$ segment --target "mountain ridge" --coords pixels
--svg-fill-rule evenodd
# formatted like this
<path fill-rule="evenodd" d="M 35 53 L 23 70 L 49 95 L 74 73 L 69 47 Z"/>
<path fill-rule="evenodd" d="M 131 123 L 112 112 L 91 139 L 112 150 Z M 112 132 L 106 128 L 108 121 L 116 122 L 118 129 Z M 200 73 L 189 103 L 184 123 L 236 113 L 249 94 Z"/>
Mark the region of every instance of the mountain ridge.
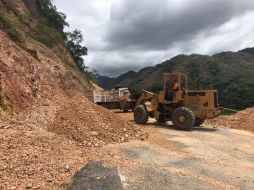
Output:
<path fill-rule="evenodd" d="M 138 95 L 140 89 L 144 89 L 157 92 L 162 88 L 162 72 L 182 71 L 187 72 L 191 80 L 190 86 L 193 88 L 198 81 L 199 81 L 202 87 L 207 89 L 210 88 L 218 89 L 220 95 L 221 105 L 237 109 L 241 109 L 253 106 L 254 102 L 250 96 L 254 97 L 254 75 L 253 77 L 254 69 L 254 48 L 246 48 L 237 52 L 230 52 L 232 51 L 217 53 L 211 56 L 207 55 L 194 54 L 188 55 L 181 54 L 154 66 L 144 68 L 132 75 L 131 77 L 126 73 L 115 78 L 111 78 L 109 84 L 105 79 L 101 85 L 104 88 L 111 88 L 116 85 L 120 85 L 128 87 L 134 95 Z M 243 100 L 241 100 L 242 92 L 244 95 Z"/>

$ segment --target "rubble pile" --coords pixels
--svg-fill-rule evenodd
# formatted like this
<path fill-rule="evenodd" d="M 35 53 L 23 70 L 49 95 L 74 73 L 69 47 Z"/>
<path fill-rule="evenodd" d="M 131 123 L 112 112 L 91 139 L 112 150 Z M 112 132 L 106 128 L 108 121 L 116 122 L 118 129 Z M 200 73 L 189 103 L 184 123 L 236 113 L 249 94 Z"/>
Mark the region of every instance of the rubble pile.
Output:
<path fill-rule="evenodd" d="M 77 141 L 80 145 L 88 147 L 96 147 L 110 143 L 119 143 L 126 142 L 132 139 L 143 139 L 143 134 L 139 127 L 136 125 L 123 119 L 119 116 L 99 106 L 95 105 L 84 97 L 75 97 L 68 101 L 58 112 L 54 123 L 48 127 L 48 130 L 57 134 L 62 135 L 71 140 Z"/>
<path fill-rule="evenodd" d="M 117 143 L 126 142 L 132 139 L 145 139 L 144 135 L 138 126 L 124 120 L 119 116 L 109 111 L 90 102 L 86 97 L 79 95 L 69 98 L 63 95 L 58 94 L 50 100 L 39 102 L 30 109 L 17 115 L 9 119 L 0 119 L 0 189 L 34 189 L 38 188 L 49 189 L 63 185 L 62 183 L 69 181 L 76 171 L 80 169 L 89 159 L 104 158 L 110 156 L 102 147 L 109 143 Z"/>
<path fill-rule="evenodd" d="M 240 129 L 249 131 L 254 132 L 254 108 L 248 108 L 248 109 L 241 111 L 236 114 L 229 116 L 220 116 L 216 118 L 211 120 L 207 120 L 206 123 L 214 127 L 225 127 L 229 128 Z"/>
<path fill-rule="evenodd" d="M 0 189 L 57 189 L 63 183 L 68 182 L 75 172 L 81 168 L 92 157 L 97 158 L 99 153 L 103 158 L 111 155 L 105 153 L 103 145 L 110 143 L 117 143 L 126 142 L 133 139 L 144 139 L 144 135 L 138 126 L 122 119 L 115 114 L 90 102 L 85 96 L 89 96 L 94 88 L 82 73 L 73 65 L 72 60 L 68 60 L 66 55 L 62 58 L 56 55 L 55 52 L 59 52 L 46 47 L 42 44 L 29 38 L 21 47 L 14 42 L 0 29 L 0 156 Z M 33 56 L 32 52 L 37 54 Z"/>

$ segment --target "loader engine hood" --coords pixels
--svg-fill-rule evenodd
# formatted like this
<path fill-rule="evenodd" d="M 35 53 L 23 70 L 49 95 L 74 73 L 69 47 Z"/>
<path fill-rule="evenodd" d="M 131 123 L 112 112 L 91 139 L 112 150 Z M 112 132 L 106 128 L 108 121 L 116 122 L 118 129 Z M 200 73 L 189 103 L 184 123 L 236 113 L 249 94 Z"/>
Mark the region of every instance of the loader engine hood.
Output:
<path fill-rule="evenodd" d="M 190 108 L 197 109 L 197 108 L 202 109 L 217 109 L 219 108 L 218 99 L 218 91 L 214 90 L 191 90 L 187 92 L 188 101 L 188 105 Z"/>

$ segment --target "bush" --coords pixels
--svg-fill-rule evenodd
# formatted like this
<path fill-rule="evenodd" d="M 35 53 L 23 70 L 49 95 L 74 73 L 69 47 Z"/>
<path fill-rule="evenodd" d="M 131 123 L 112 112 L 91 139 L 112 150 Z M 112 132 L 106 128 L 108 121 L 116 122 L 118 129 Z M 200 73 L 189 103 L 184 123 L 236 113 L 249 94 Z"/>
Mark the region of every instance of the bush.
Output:
<path fill-rule="evenodd" d="M 86 76 L 89 80 L 94 82 L 95 84 L 99 84 L 99 75 L 97 71 L 93 69 L 94 70 L 88 71 L 90 70 L 85 70 L 85 74 Z"/>
<path fill-rule="evenodd" d="M 33 38 L 38 41 L 42 43 L 48 47 L 52 48 L 54 43 L 51 38 L 48 37 L 48 35 L 42 34 L 36 34 L 38 35 L 34 35 Z"/>
<path fill-rule="evenodd" d="M 23 43 L 24 41 L 22 36 L 13 28 L 10 28 L 6 29 L 6 32 L 9 37 L 14 41 L 16 42 Z"/>
<path fill-rule="evenodd" d="M 63 32 L 64 27 L 69 25 L 66 21 L 66 15 L 64 13 L 60 12 L 57 11 L 56 6 L 53 5 L 51 1 L 52 0 L 37 0 L 36 2 L 42 14 L 47 18 L 49 22 L 48 23 L 49 25 L 55 27 L 59 32 Z"/>
<path fill-rule="evenodd" d="M 2 28 L 10 38 L 14 41 L 19 43 L 23 43 L 24 41 L 23 36 L 19 33 L 15 27 L 19 27 L 19 26 L 16 21 L 15 18 L 12 14 L 8 14 L 5 10 L 1 9 L 0 10 L 1 12 L 0 17 L 0 28 Z"/>

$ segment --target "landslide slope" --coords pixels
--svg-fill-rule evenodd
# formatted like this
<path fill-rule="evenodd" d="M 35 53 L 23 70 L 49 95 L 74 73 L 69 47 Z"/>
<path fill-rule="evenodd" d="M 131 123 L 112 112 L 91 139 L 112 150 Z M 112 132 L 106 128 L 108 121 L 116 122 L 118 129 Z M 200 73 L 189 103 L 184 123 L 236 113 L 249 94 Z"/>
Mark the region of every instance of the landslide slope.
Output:
<path fill-rule="evenodd" d="M 91 84 L 84 74 L 79 71 L 66 48 L 60 33 L 53 26 L 48 24 L 47 20 L 40 12 L 35 0 L 0 0 L 0 7 L 0 131 L 0 189 L 57 189 L 70 181 L 75 172 L 82 167 L 90 159 L 109 159 L 115 155 L 105 154 L 102 145 L 110 143 L 119 143 L 128 141 L 132 139 L 144 138 L 138 126 L 129 123 L 107 110 L 93 104 L 88 98 L 93 88 Z"/>
<path fill-rule="evenodd" d="M 254 105 L 254 94 L 254 56 L 253 52 L 254 48 L 249 48 L 236 52 L 223 52 L 210 56 L 194 54 L 190 55 L 179 55 L 153 67 L 147 67 L 132 75 L 130 77 L 125 74 L 117 78 L 110 78 L 109 82 L 107 82 L 105 77 L 101 87 L 110 88 L 116 85 L 121 85 L 129 87 L 134 94 L 138 93 L 140 89 L 144 89 L 157 92 L 162 88 L 162 73 L 176 71 L 184 71 L 189 74 L 192 88 L 194 88 L 198 82 L 198 80 L 202 88 L 207 89 L 211 88 L 219 90 L 220 105 L 222 106 L 240 109 L 250 107 Z"/>
<path fill-rule="evenodd" d="M 10 0 L 4 0 L 0 2 L 0 9 L 1 13 L 0 18 L 0 105 L 2 113 L 17 113 L 32 106 L 34 102 L 40 99 L 52 97 L 53 94 L 61 93 L 72 96 L 78 93 L 88 94 L 93 89 L 88 79 L 78 70 L 65 46 L 64 41 L 58 31 L 54 27 L 47 24 L 47 19 L 43 17 L 35 3 L 37 1 L 29 0 L 18 1 Z"/>

